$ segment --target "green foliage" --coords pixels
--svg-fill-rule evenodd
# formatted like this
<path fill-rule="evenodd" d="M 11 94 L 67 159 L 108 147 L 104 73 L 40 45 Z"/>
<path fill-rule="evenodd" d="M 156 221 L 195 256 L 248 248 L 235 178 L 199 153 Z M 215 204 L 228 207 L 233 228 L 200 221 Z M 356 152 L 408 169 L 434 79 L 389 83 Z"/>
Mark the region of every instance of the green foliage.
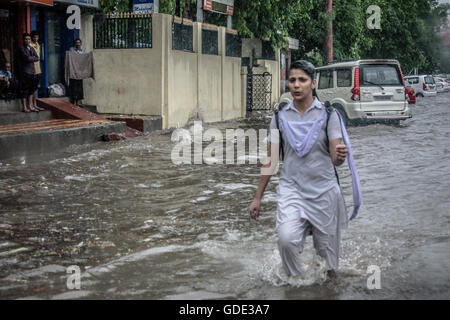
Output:
<path fill-rule="evenodd" d="M 367 28 L 364 31 L 367 36 L 371 38 L 372 44 L 368 50 L 363 51 L 364 57 L 369 58 L 393 58 L 399 60 L 406 75 L 410 72 L 417 67 L 420 73 L 432 73 L 438 67 L 439 61 L 439 39 L 436 32 L 439 24 L 445 22 L 448 10 L 445 6 L 438 5 L 437 1 L 431 0 L 417 0 L 413 2 L 404 0 L 395 1 L 375 0 L 364 0 L 362 5 L 367 6 L 371 4 L 377 4 L 381 9 L 381 30 L 371 30 Z"/>
<path fill-rule="evenodd" d="M 173 15 L 175 14 L 175 12 L 176 0 L 160 0 L 159 7 L 159 12 L 162 13 Z"/>
<path fill-rule="evenodd" d="M 121 12 L 129 12 L 129 1 L 127 0 L 99 0 L 99 4 L 104 13 Z"/>
<path fill-rule="evenodd" d="M 308 1 L 286 0 L 255 0 L 253 1 L 235 1 L 233 21 L 233 27 L 238 30 L 239 34 L 246 37 L 264 39 L 269 39 L 275 47 L 281 47 L 285 42 L 285 38 L 288 34 L 289 29 L 292 27 L 294 21 L 300 17 L 304 12 L 303 7 L 308 6 Z"/>
<path fill-rule="evenodd" d="M 439 54 L 439 39 L 437 35 L 438 27 L 446 22 L 450 5 L 440 5 L 434 0 L 418 0 L 414 1 L 406 0 L 391 1 L 385 0 L 333 0 L 333 28 L 334 60 L 338 61 L 371 58 L 390 58 L 399 60 L 406 74 L 417 67 L 421 73 L 432 73 L 445 59 L 444 54 Z M 300 40 L 300 49 L 293 52 L 293 59 L 308 59 L 319 63 L 325 60 L 323 51 L 328 18 L 325 13 L 325 0 L 309 0 L 310 6 L 302 6 L 303 14 L 298 15 L 289 31 L 290 36 Z M 378 5 L 381 10 L 381 29 L 368 29 L 367 20 L 371 15 L 365 12 L 370 5 Z"/>

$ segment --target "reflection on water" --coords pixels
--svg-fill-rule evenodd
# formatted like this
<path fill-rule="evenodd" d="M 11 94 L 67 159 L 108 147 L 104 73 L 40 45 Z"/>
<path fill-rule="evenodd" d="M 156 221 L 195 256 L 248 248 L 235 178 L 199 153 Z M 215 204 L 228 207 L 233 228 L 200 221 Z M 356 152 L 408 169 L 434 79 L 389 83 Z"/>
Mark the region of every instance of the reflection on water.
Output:
<path fill-rule="evenodd" d="M 246 211 L 256 189 L 259 176 L 259 165 L 175 165 L 169 160 L 173 144 L 170 133 L 148 135 L 130 140 L 87 146 L 74 146 L 62 153 L 37 159 L 15 159 L 0 164 L 0 298 L 103 299 L 107 298 L 194 299 L 265 299 L 450 298 L 448 270 L 450 266 L 449 241 L 449 201 L 450 174 L 448 159 L 450 140 L 449 108 L 450 92 L 432 98 L 423 99 L 411 107 L 414 117 L 399 126 L 374 125 L 348 128 L 363 188 L 364 206 L 358 217 L 343 234 L 339 273 L 334 276 L 327 275 L 325 263 L 314 253 L 311 237 L 307 239 L 303 257 L 305 275 L 291 280 L 283 272 L 276 244 L 275 222 L 277 177 L 273 177 L 265 193 L 262 216 L 258 222 L 250 220 Z M 271 116 L 258 115 L 248 120 L 204 125 L 204 129 L 216 126 L 223 131 L 228 128 L 266 128 Z M 68 290 L 66 267 L 77 264 L 81 269 L 81 290 Z M 381 269 L 381 290 L 367 289 L 368 268 L 373 264 Z M 352 203 L 349 169 L 343 166 L 338 169 L 347 204 Z M 256 155 L 246 155 L 247 160 Z"/>

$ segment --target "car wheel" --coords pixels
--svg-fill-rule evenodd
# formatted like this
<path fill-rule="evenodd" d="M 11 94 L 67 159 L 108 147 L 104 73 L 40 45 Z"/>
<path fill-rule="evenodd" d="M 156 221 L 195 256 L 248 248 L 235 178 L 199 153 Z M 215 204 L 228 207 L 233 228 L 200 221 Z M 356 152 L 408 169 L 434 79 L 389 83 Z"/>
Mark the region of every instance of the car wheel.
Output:
<path fill-rule="evenodd" d="M 419 93 L 415 95 L 417 96 L 415 97 L 419 97 L 423 98 L 425 96 L 421 93 Z"/>

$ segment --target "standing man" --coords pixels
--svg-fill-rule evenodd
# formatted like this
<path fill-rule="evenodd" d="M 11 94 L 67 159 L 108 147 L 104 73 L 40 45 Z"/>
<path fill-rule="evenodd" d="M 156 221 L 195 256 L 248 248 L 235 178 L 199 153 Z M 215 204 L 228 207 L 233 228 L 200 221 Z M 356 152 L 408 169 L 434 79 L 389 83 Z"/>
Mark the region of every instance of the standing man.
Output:
<path fill-rule="evenodd" d="M 39 41 L 39 36 L 38 32 L 34 30 L 34 31 L 31 32 L 31 46 L 35 51 L 39 59 L 39 61 L 34 62 L 35 74 L 35 79 L 36 83 L 33 85 L 37 88 L 36 89 L 40 86 L 39 85 L 41 78 L 41 69 L 40 65 L 41 53 L 41 48 L 38 41 Z M 37 89 L 35 93 L 33 96 L 32 102 L 33 104 L 33 108 L 38 110 L 40 111 L 44 110 L 44 109 L 37 106 L 36 98 L 38 93 Z"/>
<path fill-rule="evenodd" d="M 33 107 L 33 96 L 37 88 L 36 85 L 37 84 L 35 70 L 35 62 L 39 61 L 39 58 L 36 52 L 31 45 L 31 36 L 27 33 L 23 33 L 23 46 L 19 48 L 19 56 L 20 60 L 21 74 L 20 89 L 23 107 L 23 112 L 39 112 L 39 110 Z"/>
<path fill-rule="evenodd" d="M 300 258 L 306 236 L 312 233 L 314 245 L 317 254 L 324 258 L 331 269 L 337 270 L 339 254 L 341 229 L 347 228 L 348 220 L 344 199 L 333 166 L 340 166 L 348 156 L 351 164 L 352 179 L 356 181 L 358 198 L 354 198 L 355 208 L 350 219 L 355 217 L 361 204 L 359 177 L 353 165 L 350 143 L 342 120 L 336 111 L 327 112 L 326 106 L 313 95 L 316 85 L 314 77 L 315 67 L 307 61 L 301 60 L 291 64 L 288 79 L 288 88 L 294 100 L 278 112 L 278 116 L 273 117 L 270 126 L 271 132 L 280 132 L 279 136 L 270 134 L 269 140 L 268 157 L 274 162 L 273 152 L 272 143 L 276 146 L 281 145 L 284 156 L 277 194 L 277 211 L 276 224 L 278 236 L 278 246 L 284 269 L 288 275 L 293 277 L 302 273 L 301 269 Z M 262 196 L 273 172 L 265 170 L 261 176 L 255 196 L 249 208 L 251 217 L 257 221 L 260 214 Z M 262 168 L 274 167 L 273 163 L 268 163 Z"/>
<path fill-rule="evenodd" d="M 70 78 L 69 81 L 70 93 L 71 99 L 73 104 L 79 106 L 82 99 L 83 100 L 84 99 L 83 80 L 81 79 L 76 79 Z M 74 40 L 74 47 L 70 47 L 70 51 L 79 54 L 84 54 L 85 52 L 83 48 L 82 50 L 82 43 L 81 39 L 78 38 Z"/>

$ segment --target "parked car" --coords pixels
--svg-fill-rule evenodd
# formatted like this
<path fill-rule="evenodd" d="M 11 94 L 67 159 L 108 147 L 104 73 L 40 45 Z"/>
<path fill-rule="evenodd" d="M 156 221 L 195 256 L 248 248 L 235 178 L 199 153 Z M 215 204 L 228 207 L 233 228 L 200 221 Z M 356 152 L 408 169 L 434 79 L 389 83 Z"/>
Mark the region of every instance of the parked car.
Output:
<path fill-rule="evenodd" d="M 406 87 L 407 99 L 408 103 L 411 104 L 415 104 L 416 102 L 416 97 L 414 89 L 411 87 Z"/>
<path fill-rule="evenodd" d="M 417 97 L 421 97 L 436 96 L 437 92 L 436 90 L 436 86 L 433 77 L 430 75 L 417 75 L 413 76 L 406 76 L 405 78 L 406 86 L 409 86 L 413 88 Z"/>
<path fill-rule="evenodd" d="M 448 81 L 446 81 L 446 79 L 439 77 L 433 77 L 435 81 L 436 85 L 436 88 L 438 93 L 448 91 L 450 90 L 450 85 Z"/>
<path fill-rule="evenodd" d="M 445 85 L 446 87 L 446 91 L 450 91 L 450 78 L 444 78 Z"/>
<path fill-rule="evenodd" d="M 434 77 L 432 78 L 434 79 L 436 86 L 436 90 L 439 94 L 440 93 L 444 92 L 445 88 L 444 90 L 444 81 L 439 79 L 440 78 Z"/>
<path fill-rule="evenodd" d="M 338 109 L 343 117 L 346 124 L 351 124 L 377 122 L 392 122 L 399 123 L 400 120 L 410 119 L 411 115 L 407 100 L 407 94 L 401 69 L 398 61 L 390 59 L 371 59 L 337 63 L 321 67 L 316 69 L 317 79 L 317 87 L 316 91 L 318 96 L 321 101 L 329 101 L 331 105 Z"/>

